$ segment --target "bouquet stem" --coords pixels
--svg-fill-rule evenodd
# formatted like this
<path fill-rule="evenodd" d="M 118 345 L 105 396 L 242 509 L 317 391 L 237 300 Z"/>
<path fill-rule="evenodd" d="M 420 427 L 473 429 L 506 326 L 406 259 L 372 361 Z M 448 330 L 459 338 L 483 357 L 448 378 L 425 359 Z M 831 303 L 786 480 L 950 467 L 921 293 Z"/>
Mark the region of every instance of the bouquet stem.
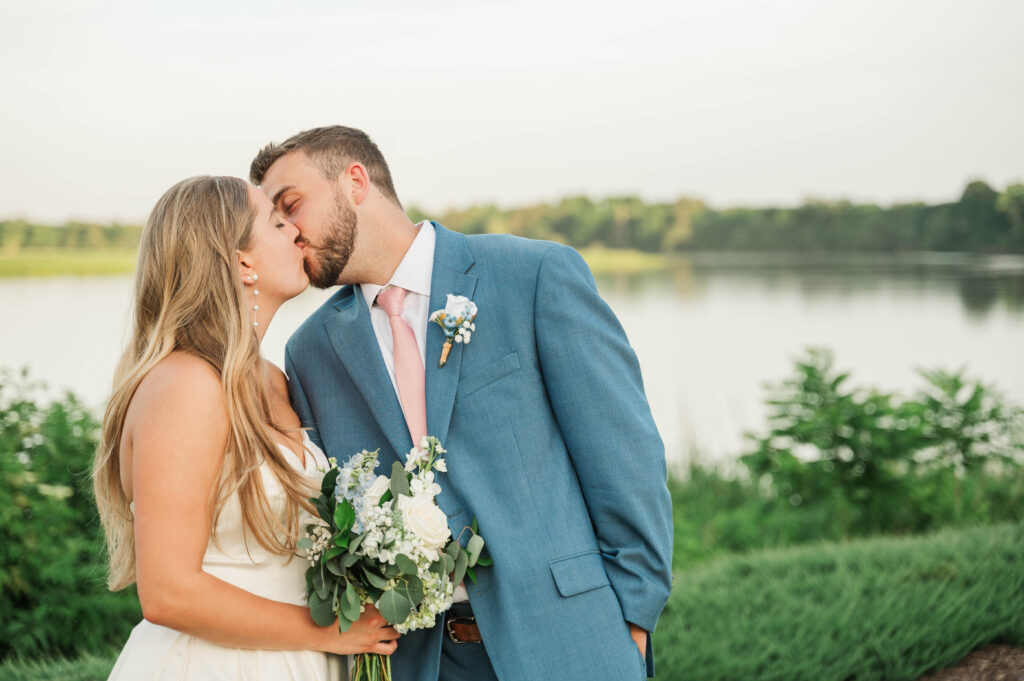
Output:
<path fill-rule="evenodd" d="M 390 657 L 378 654 L 364 653 L 355 655 L 354 666 L 352 674 L 351 681 L 392 681 Z"/>

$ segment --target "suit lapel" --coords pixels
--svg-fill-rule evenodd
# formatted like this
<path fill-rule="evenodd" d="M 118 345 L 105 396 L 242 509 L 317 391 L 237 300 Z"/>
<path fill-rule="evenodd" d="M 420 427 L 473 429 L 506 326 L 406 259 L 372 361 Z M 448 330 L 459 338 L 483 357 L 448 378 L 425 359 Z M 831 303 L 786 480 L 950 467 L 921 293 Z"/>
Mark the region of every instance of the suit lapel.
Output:
<path fill-rule="evenodd" d="M 426 346 L 425 380 L 428 434 L 437 437 L 444 446 L 447 436 L 460 374 L 464 345 L 454 344 L 444 367 L 437 367 L 445 339 L 444 332 L 437 324 L 428 323 Z M 474 263 L 464 235 L 452 232 L 435 222 L 436 235 L 429 312 L 445 308 L 448 294 L 459 295 L 472 299 L 477 278 L 466 273 Z"/>
<path fill-rule="evenodd" d="M 354 286 L 350 288 L 350 294 L 334 304 L 337 312 L 324 322 L 332 346 L 399 458 L 412 446 L 410 434 L 399 402 L 391 383 L 370 319 L 369 312 L 358 289 Z"/>

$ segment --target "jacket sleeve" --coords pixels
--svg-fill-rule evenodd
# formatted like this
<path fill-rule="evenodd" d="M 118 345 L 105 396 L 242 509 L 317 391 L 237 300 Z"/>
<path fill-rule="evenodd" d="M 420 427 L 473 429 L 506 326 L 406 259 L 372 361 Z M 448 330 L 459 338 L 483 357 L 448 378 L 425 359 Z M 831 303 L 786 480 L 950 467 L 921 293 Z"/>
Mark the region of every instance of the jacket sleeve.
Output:
<path fill-rule="evenodd" d="M 323 444 L 318 432 L 317 427 L 310 404 L 305 391 L 296 365 L 292 358 L 291 345 L 289 342 L 285 349 L 285 370 L 288 381 L 288 388 L 291 405 L 298 416 L 303 427 L 309 429 L 308 432 L 311 439 L 317 446 L 323 449 Z"/>
<path fill-rule="evenodd" d="M 593 276 L 580 255 L 568 246 L 552 246 L 539 266 L 534 309 L 536 335 L 542 375 L 557 420 L 579 480 L 603 557 L 606 572 L 627 621 L 652 632 L 671 591 L 672 509 L 666 482 L 666 467 L 663 443 L 656 429 L 643 388 L 639 363 L 616 316 L 598 294 Z"/>

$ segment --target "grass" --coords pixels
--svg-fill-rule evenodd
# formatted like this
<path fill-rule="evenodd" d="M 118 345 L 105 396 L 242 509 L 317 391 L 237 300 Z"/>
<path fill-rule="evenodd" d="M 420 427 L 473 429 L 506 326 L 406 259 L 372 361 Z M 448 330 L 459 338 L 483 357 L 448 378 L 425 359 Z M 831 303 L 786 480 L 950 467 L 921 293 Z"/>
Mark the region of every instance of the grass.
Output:
<path fill-rule="evenodd" d="M 903 538 L 879 538 L 755 552 L 747 555 L 722 557 L 699 567 L 675 572 L 675 589 L 655 634 L 657 678 L 663 681 L 909 681 L 957 662 L 969 651 L 995 641 L 1024 646 L 1024 573 L 1019 564 L 1024 551 L 1024 524 L 1006 523 L 994 526 L 944 531 L 926 536 Z M 75 681 L 102 681 L 116 658 L 88 655 L 76 660 L 13 661 L 0 665 L 0 681 L 37 681 L 60 678 Z"/>
<path fill-rule="evenodd" d="M 137 256 L 135 250 L 76 250 L 40 249 L 38 250 L 24 250 L 15 254 L 0 253 L 0 278 L 103 275 L 131 274 L 135 269 Z"/>
<path fill-rule="evenodd" d="M 15 254 L 0 253 L 0 278 L 23 277 L 76 276 L 130 274 L 135 270 L 137 255 L 135 251 L 109 250 L 76 250 L 41 249 L 21 251 Z M 667 265 L 666 256 L 627 249 L 609 249 L 601 247 L 591 247 L 580 251 L 595 275 L 624 274 L 633 274 L 664 270 Z"/>
<path fill-rule="evenodd" d="M 1024 646 L 1024 574 L 1019 557 L 1024 554 L 1024 525 L 1009 523 L 994 526 L 942 532 L 921 537 L 868 539 L 855 542 L 763 551 L 748 556 L 728 557 L 691 571 L 676 573 L 675 588 L 655 636 L 659 680 L 699 679 L 703 681 L 909 681 L 955 663 L 969 651 L 995 641 Z"/>
<path fill-rule="evenodd" d="M 599 246 L 590 246 L 579 251 L 595 275 L 630 274 L 637 274 L 665 270 L 668 265 L 668 258 L 663 254 L 644 252 L 632 249 L 612 249 Z"/>
<path fill-rule="evenodd" d="M 102 681 L 107 678 L 116 659 L 116 652 L 108 655 L 86 654 L 76 658 L 57 658 L 43 661 L 35 660 L 13 660 L 0 664 L 0 681 L 48 681 L 52 680 L 69 681 Z"/>

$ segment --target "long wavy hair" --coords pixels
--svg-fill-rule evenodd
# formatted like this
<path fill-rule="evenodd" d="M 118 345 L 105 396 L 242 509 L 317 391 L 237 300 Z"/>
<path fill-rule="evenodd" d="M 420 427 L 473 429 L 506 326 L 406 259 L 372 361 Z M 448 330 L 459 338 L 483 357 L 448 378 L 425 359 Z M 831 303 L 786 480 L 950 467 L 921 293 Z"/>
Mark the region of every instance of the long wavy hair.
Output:
<path fill-rule="evenodd" d="M 270 433 L 270 427 L 285 431 L 273 419 L 268 399 L 269 385 L 239 274 L 236 251 L 250 247 L 256 213 L 244 181 L 233 177 L 200 176 L 183 180 L 172 187 L 158 200 L 143 229 L 135 281 L 132 332 L 117 369 L 102 425 L 102 436 L 93 465 L 93 484 L 100 518 L 106 535 L 109 563 L 108 587 L 116 591 L 136 581 L 134 521 L 121 481 L 121 439 L 128 407 L 140 383 L 154 366 L 174 351 L 185 351 L 205 360 L 219 372 L 231 425 L 224 463 L 214 502 L 213 529 L 227 499 L 237 492 L 246 529 L 268 551 L 282 556 L 294 553 L 301 508 L 309 510 L 310 482 L 288 462 Z M 288 500 L 284 523 L 273 511 L 266 496 L 259 467 L 265 462 L 281 483 Z"/>

